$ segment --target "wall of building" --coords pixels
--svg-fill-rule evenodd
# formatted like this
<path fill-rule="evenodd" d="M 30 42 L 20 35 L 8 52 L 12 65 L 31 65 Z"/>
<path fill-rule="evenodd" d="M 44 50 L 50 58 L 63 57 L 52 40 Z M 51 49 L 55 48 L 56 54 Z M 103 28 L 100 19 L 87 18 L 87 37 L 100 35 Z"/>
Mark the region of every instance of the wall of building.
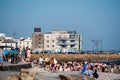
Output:
<path fill-rule="evenodd" d="M 38 49 L 42 51 L 43 49 L 44 44 L 43 43 L 44 38 L 43 37 L 44 35 L 40 32 L 34 32 L 32 35 L 32 50 Z"/>
<path fill-rule="evenodd" d="M 32 48 L 32 40 L 29 36 L 27 39 L 23 39 L 25 38 L 17 40 L 17 47 L 21 49 L 28 47 L 28 48 Z"/>
<path fill-rule="evenodd" d="M 50 33 L 45 33 L 44 36 L 44 50 L 50 50 L 54 52 L 76 52 L 81 51 L 82 47 L 81 49 L 82 45 L 82 40 L 80 35 L 78 34 L 71 34 L 70 32 L 66 31 L 53 31 Z"/>

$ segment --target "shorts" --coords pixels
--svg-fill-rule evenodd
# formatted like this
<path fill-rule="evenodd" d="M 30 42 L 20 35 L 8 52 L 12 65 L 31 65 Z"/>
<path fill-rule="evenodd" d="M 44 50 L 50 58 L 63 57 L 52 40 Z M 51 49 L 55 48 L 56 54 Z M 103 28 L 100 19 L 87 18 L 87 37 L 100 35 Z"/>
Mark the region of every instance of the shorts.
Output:
<path fill-rule="evenodd" d="M 4 57 L 0 56 L 0 64 L 3 64 L 3 58 Z"/>
<path fill-rule="evenodd" d="M 47 62 L 44 64 L 49 65 L 50 65 L 50 62 Z"/>

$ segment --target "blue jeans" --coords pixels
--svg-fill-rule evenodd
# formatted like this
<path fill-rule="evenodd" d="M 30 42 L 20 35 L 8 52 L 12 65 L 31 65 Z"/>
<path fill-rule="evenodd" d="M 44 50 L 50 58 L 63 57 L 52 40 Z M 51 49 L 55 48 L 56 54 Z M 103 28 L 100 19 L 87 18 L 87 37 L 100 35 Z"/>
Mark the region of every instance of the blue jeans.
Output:
<path fill-rule="evenodd" d="M 3 56 L 0 56 L 0 64 L 3 64 Z"/>

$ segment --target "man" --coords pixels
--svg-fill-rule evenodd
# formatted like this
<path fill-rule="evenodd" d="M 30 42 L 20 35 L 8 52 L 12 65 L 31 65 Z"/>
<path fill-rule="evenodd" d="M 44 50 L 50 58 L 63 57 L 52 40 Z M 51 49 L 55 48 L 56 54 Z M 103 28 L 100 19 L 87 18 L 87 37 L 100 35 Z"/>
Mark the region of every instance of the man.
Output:
<path fill-rule="evenodd" d="M 6 61 L 8 61 L 8 56 L 9 50 L 5 49 L 4 48 L 5 58 L 6 56 Z"/>
<path fill-rule="evenodd" d="M 10 51 L 11 59 L 11 63 L 14 63 L 14 55 L 15 51 L 13 47 L 12 47 Z"/>
<path fill-rule="evenodd" d="M 0 70 L 3 71 L 3 64 L 4 58 L 2 57 L 5 57 L 3 49 L 3 47 L 0 47 Z"/>
<path fill-rule="evenodd" d="M 96 69 L 95 72 L 93 74 L 94 79 L 97 80 L 98 80 L 99 75 L 98 74 Z"/>

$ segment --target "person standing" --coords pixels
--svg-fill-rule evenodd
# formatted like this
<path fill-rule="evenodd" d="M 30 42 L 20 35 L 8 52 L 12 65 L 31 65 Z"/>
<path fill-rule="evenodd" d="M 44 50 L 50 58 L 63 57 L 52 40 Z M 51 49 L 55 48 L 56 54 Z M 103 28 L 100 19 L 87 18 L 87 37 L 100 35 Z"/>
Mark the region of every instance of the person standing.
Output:
<path fill-rule="evenodd" d="M 30 62 L 31 55 L 31 51 L 30 48 L 28 48 L 27 53 L 27 58 L 26 62 Z"/>
<path fill-rule="evenodd" d="M 27 61 L 27 55 L 28 47 L 26 47 L 25 50 L 25 61 Z"/>
<path fill-rule="evenodd" d="M 4 58 L 2 57 L 5 57 L 4 50 L 3 52 L 3 47 L 0 47 L 0 70 L 3 71 L 3 64 Z"/>
<path fill-rule="evenodd" d="M 5 58 L 6 56 L 6 61 L 8 61 L 8 56 L 9 50 L 5 48 L 4 50 Z"/>
<path fill-rule="evenodd" d="M 24 47 L 21 52 L 22 54 L 22 56 L 21 57 L 23 62 L 25 62 L 25 57 L 26 51 Z"/>
<path fill-rule="evenodd" d="M 54 57 L 52 57 L 50 64 L 51 69 L 52 71 L 55 65 L 54 61 Z"/>
<path fill-rule="evenodd" d="M 12 47 L 10 51 L 11 59 L 11 63 L 14 63 L 14 55 L 15 51 L 13 47 Z"/>

